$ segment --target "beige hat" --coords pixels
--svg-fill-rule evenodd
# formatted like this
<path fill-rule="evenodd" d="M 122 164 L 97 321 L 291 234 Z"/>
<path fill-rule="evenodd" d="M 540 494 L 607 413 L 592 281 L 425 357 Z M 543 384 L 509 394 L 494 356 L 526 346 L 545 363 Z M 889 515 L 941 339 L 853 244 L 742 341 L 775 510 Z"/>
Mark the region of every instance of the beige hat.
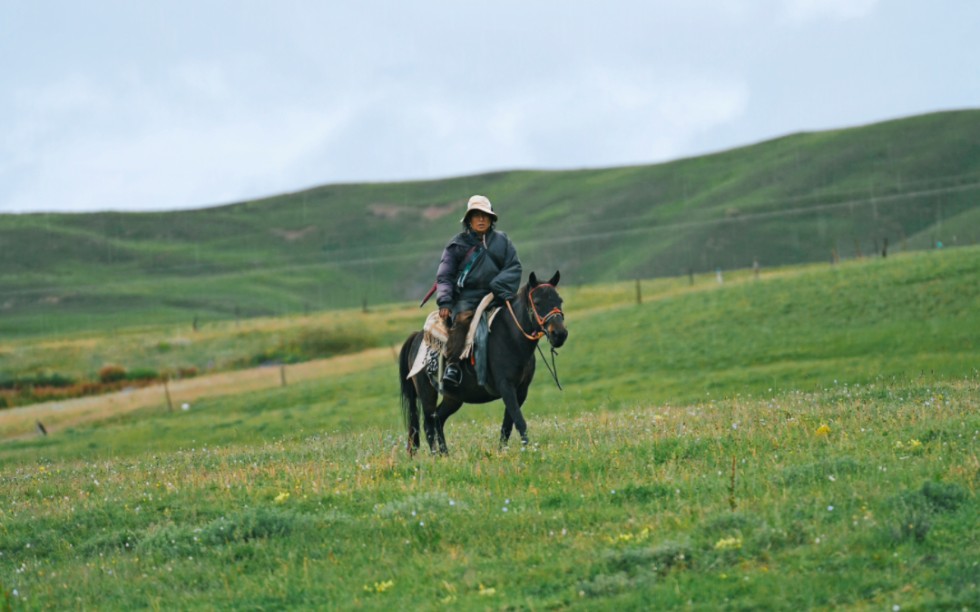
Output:
<path fill-rule="evenodd" d="M 491 203 L 487 197 L 480 195 L 474 195 L 468 201 L 466 213 L 461 220 L 461 223 L 465 223 L 467 218 L 472 211 L 481 211 L 489 215 L 496 221 L 498 217 L 494 211 L 493 211 Z"/>

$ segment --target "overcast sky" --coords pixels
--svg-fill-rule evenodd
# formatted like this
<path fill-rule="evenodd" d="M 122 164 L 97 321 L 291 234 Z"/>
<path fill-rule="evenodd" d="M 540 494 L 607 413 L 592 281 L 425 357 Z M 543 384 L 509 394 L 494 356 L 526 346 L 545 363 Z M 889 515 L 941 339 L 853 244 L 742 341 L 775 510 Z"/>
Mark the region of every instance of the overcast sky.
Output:
<path fill-rule="evenodd" d="M 211 206 L 329 183 L 438 178 L 505 169 L 568 169 L 659 162 L 731 148 L 795 132 L 853 126 L 932 111 L 980 107 L 980 0 L 638 0 L 350 1 L 34 1 L 0 0 L 0 212 L 186 209 Z"/>

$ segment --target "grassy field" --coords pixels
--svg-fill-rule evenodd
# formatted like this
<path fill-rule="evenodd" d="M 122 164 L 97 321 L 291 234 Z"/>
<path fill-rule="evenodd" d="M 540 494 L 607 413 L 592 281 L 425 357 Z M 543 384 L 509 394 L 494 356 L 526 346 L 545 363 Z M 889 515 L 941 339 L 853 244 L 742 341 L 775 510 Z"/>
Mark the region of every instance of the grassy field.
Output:
<path fill-rule="evenodd" d="M 502 450 L 495 445 L 503 406 L 465 407 L 447 426 L 449 457 L 407 457 L 398 409 L 396 365 L 386 339 L 408 333 L 420 316 L 413 306 L 393 306 L 383 312 L 331 314 L 374 330 L 381 346 L 368 353 L 323 360 L 311 377 L 236 393 L 235 383 L 195 396 L 187 410 L 168 412 L 161 398 L 78 422 L 52 420 L 51 435 L 30 437 L 6 424 L 42 411 L 43 406 L 0 412 L 0 605 L 16 609 L 159 609 L 408 608 L 518 609 L 763 608 L 976 609 L 980 604 L 980 532 L 977 528 L 980 423 L 977 331 L 980 327 L 980 248 L 963 248 L 852 262 L 725 275 L 723 285 L 705 277 L 642 282 L 639 304 L 634 283 L 563 288 L 571 338 L 558 359 L 563 393 L 541 372 L 526 407 L 532 446 Z"/>

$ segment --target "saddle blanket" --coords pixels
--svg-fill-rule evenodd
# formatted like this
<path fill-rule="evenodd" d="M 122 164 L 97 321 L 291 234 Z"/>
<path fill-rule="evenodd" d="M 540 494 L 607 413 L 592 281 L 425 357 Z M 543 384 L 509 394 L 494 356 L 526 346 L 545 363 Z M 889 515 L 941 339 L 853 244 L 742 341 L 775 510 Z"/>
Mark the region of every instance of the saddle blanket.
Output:
<path fill-rule="evenodd" d="M 448 330 L 437 309 L 429 314 L 423 326 L 423 338 L 418 351 L 406 379 L 411 379 L 428 366 L 431 370 L 433 365 L 438 369 L 438 357 L 444 352 L 448 338 Z"/>
<path fill-rule="evenodd" d="M 412 366 L 406 378 L 410 379 L 428 367 L 430 372 L 438 372 L 438 358 L 444 355 L 449 333 L 443 320 L 439 315 L 438 311 L 433 311 L 427 317 L 423 327 L 423 338 Z M 480 303 L 474 313 L 474 318 L 467 335 L 465 347 L 460 357 L 464 359 L 469 358 L 473 350 L 479 321 L 493 298 L 493 294 L 488 294 Z M 487 320 L 488 331 L 494 319 L 501 309 L 496 307 L 489 312 Z"/>

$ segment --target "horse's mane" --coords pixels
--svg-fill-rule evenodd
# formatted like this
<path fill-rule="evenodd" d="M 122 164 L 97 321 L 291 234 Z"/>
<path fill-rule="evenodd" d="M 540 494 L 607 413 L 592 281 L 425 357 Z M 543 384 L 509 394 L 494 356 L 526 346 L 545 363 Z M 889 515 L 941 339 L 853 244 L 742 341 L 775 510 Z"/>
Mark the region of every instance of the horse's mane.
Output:
<path fill-rule="evenodd" d="M 528 283 L 524 283 L 526 284 L 521 285 L 517 293 L 517 300 L 526 303 L 527 301 L 527 297 L 529 293 L 529 288 Z"/>

